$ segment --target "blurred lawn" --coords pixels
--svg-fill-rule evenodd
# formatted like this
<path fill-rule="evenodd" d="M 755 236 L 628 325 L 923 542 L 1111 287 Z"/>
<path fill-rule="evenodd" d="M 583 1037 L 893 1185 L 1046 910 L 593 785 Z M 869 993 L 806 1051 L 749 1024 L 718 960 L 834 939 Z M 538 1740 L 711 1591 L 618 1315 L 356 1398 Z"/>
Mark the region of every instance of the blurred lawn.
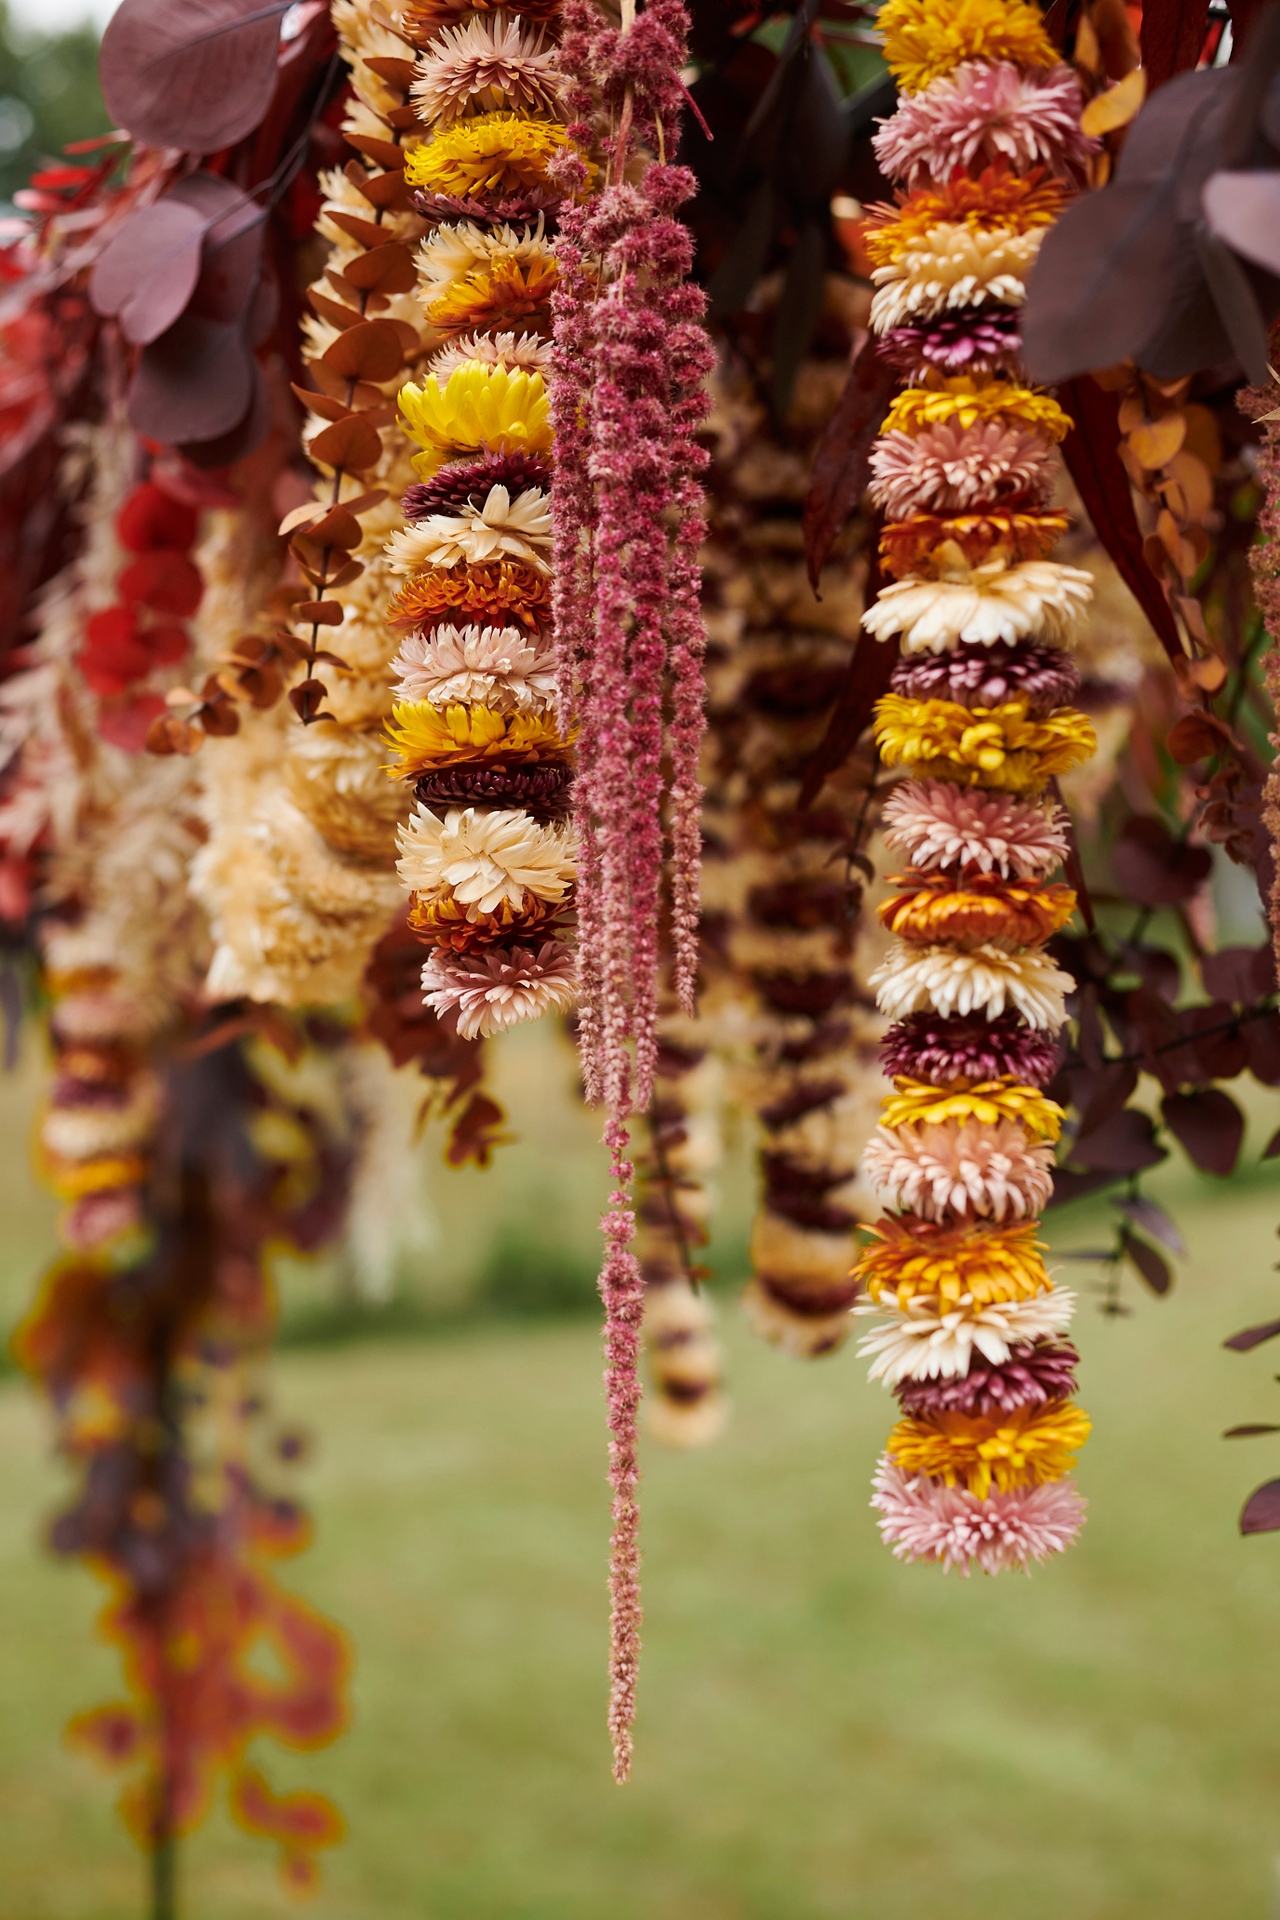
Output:
<path fill-rule="evenodd" d="M 1094 1504 L 1080 1547 L 1029 1580 L 966 1581 L 898 1566 L 877 1542 L 866 1484 L 893 1408 L 850 1352 L 810 1367 L 790 1363 L 752 1341 L 726 1297 L 734 1424 L 717 1449 L 693 1457 L 648 1452 L 644 1485 L 647 1623 L 636 1775 L 625 1791 L 609 1779 L 603 1724 L 605 1494 L 598 1349 L 586 1320 L 458 1322 L 438 1338 L 293 1348 L 277 1366 L 277 1401 L 316 1431 L 309 1489 L 318 1540 L 285 1575 L 350 1630 L 359 1653 L 350 1735 L 324 1754 L 262 1757 L 271 1778 L 328 1789 L 343 1804 L 352 1832 L 331 1862 L 314 1920 L 1265 1920 L 1272 1913 L 1280 1851 L 1280 1536 L 1241 1541 L 1234 1531 L 1242 1497 L 1280 1466 L 1280 1443 L 1221 1441 L 1221 1428 L 1278 1415 L 1277 1352 L 1223 1353 L 1220 1342 L 1250 1320 L 1275 1317 L 1280 1286 L 1271 1272 L 1280 1178 L 1273 1166 L 1224 1188 L 1167 1168 L 1152 1184 L 1169 1200 L 1189 1238 L 1174 1295 L 1166 1302 L 1131 1292 L 1134 1315 L 1106 1321 L 1086 1307 L 1079 1321 L 1085 1394 L 1097 1432 L 1082 1460 L 1081 1483 Z M 50 1461 L 44 1413 L 12 1379 L 0 1388 L 0 1915 L 2 1920 L 133 1920 L 140 1912 L 140 1860 L 115 1823 L 110 1782 L 58 1743 L 65 1717 L 119 1690 L 115 1658 L 91 1639 L 95 1582 L 40 1557 L 37 1532 L 63 1481 Z M 521 1216 L 576 1250 L 598 1204 L 591 1122 L 565 1109 L 566 1076 L 549 1054 L 511 1056 L 511 1088 L 533 1080 L 518 1118 L 525 1140 L 485 1189 L 466 1175 L 463 1188 L 435 1183 L 442 1239 L 468 1182 L 469 1273 Z M 185 1850 L 183 1920 L 265 1920 L 295 1910 L 276 1886 L 269 1851 L 235 1832 L 221 1814 Z M 4 1259 L 38 1249 L 49 1211 L 30 1199 L 13 1219 Z M 1104 1208 L 1093 1203 L 1061 1218 L 1058 1246 L 1097 1244 Z M 1274 1097 L 1259 1099 L 1253 1153 L 1276 1122 Z M 723 1267 L 742 1219 L 735 1187 Z M 22 1161 L 10 1155 L 7 1187 L 23 1184 Z"/>

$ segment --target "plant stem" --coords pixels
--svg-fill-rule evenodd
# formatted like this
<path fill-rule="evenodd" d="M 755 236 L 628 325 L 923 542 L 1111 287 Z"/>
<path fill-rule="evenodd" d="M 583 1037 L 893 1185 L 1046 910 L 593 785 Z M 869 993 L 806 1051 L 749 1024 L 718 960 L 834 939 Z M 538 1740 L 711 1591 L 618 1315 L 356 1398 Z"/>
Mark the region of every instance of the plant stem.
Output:
<path fill-rule="evenodd" d="M 177 1853 L 176 1840 L 166 1822 L 157 1833 L 151 1856 L 151 1905 L 150 1920 L 176 1920 L 176 1871 Z"/>

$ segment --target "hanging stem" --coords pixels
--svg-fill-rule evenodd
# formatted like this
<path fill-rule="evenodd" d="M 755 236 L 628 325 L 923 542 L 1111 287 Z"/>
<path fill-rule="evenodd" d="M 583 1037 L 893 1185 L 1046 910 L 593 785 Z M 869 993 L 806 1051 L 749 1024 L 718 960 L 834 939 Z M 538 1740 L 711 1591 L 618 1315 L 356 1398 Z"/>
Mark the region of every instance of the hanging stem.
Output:
<path fill-rule="evenodd" d="M 167 1787 L 162 1786 L 166 1809 L 157 1825 L 157 1833 L 151 1856 L 151 1901 L 150 1920 L 176 1920 L 176 1877 L 177 1843 L 167 1821 Z"/>

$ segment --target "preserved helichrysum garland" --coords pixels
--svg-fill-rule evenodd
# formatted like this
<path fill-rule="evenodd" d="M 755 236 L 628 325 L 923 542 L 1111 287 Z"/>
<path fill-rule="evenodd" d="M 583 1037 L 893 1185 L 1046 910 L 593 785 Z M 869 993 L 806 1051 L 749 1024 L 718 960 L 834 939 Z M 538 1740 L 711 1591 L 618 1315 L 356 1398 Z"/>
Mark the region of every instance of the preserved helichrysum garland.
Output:
<path fill-rule="evenodd" d="M 486 1035 L 573 1002 L 575 957 L 569 941 L 576 859 L 569 825 L 573 754 L 555 715 L 556 678 L 551 637 L 551 422 L 544 376 L 550 359 L 550 299 L 557 280 L 553 227 L 562 196 L 547 167 L 575 147 L 564 125 L 564 80 L 557 67 L 558 7 L 535 0 L 500 11 L 430 0 L 404 16 L 418 52 L 411 92 L 420 140 L 405 170 L 427 233 L 416 255 L 418 296 L 431 347 L 422 375 L 399 392 L 401 419 L 418 450 L 402 505 L 406 523 L 389 545 L 390 565 L 402 579 L 389 616 L 400 638 L 390 772 L 413 788 L 417 804 L 400 837 L 399 877 L 411 896 L 410 924 L 431 951 L 421 974 L 425 1001 L 466 1037 Z M 584 192 L 595 173 L 585 159 Z"/>
<path fill-rule="evenodd" d="M 881 761 L 907 771 L 883 810 L 887 845 L 902 864 L 879 915 L 895 944 L 871 980 L 891 1025 L 882 1056 L 895 1084 L 862 1167 L 888 1207 L 855 1269 L 868 1312 L 880 1322 L 861 1346 L 903 1412 L 874 1478 L 881 1532 L 898 1556 L 993 1572 L 1061 1551 L 1079 1530 L 1084 1505 L 1068 1476 L 1090 1421 L 1073 1402 L 1075 1351 L 1064 1338 L 1074 1301 L 1046 1272 L 1036 1218 L 1049 1198 L 1062 1110 L 1041 1091 L 1054 1075 L 1070 980 L 1044 946 L 1074 912 L 1075 893 L 1050 877 L 1068 853 L 1068 823 L 1049 786 L 1094 753 L 1094 727 L 1071 703 L 1080 679 L 1063 648 L 1084 620 L 1090 576 L 1046 557 L 1067 523 L 1049 507 L 1054 447 L 1070 424 L 1054 400 L 1019 378 L 1018 311 L 1029 266 L 1087 158 L 1078 91 L 1031 7 L 1013 0 L 887 0 L 878 21 L 903 103 L 875 140 L 881 167 L 905 186 L 870 231 L 877 346 L 906 377 L 872 454 L 873 498 L 886 516 L 880 551 L 887 583 L 862 624 L 903 656 L 875 713 Z"/>

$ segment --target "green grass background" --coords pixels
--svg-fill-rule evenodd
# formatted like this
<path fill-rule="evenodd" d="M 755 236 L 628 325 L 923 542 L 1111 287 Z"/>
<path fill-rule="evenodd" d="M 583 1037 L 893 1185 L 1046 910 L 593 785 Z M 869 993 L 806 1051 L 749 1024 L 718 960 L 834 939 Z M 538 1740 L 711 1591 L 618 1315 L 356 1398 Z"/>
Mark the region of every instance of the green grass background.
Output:
<path fill-rule="evenodd" d="M 372 1322 L 341 1303 L 338 1268 L 290 1269 L 275 1403 L 317 1436 L 306 1479 L 318 1540 L 284 1575 L 349 1630 L 357 1651 L 352 1730 L 326 1753 L 260 1756 L 273 1782 L 332 1792 L 351 1825 L 311 1911 L 316 1920 L 951 1920 L 1267 1920 L 1275 1911 L 1280 1833 L 1280 1535 L 1240 1540 L 1235 1516 L 1253 1484 L 1280 1471 L 1280 1440 L 1220 1441 L 1227 1424 L 1280 1417 L 1280 1344 L 1242 1357 L 1221 1350 L 1224 1335 L 1280 1311 L 1275 1259 L 1280 1176 L 1269 1166 L 1224 1186 L 1171 1165 L 1151 1183 L 1178 1214 L 1190 1251 L 1165 1302 L 1129 1285 L 1130 1318 L 1079 1315 L 1083 1395 L 1097 1426 L 1079 1473 L 1092 1510 L 1081 1546 L 1031 1579 L 971 1580 L 898 1566 L 877 1541 L 866 1486 L 893 1407 L 851 1352 L 805 1367 L 760 1346 L 740 1324 L 729 1283 L 740 1271 L 746 1179 L 741 1151 L 731 1157 L 717 1257 L 734 1418 L 720 1446 L 690 1457 L 646 1449 L 644 1496 L 646 1627 L 635 1779 L 622 1791 L 610 1782 L 604 1728 L 606 1506 L 598 1334 L 587 1316 L 512 1317 L 521 1263 L 562 1308 L 587 1269 L 601 1180 L 592 1121 L 572 1108 L 572 1065 L 547 1037 L 522 1036 L 499 1066 L 520 1139 L 492 1177 L 430 1171 L 437 1237 L 398 1310 Z M 60 1744 L 67 1715 L 119 1691 L 116 1657 L 94 1641 L 95 1581 L 40 1552 L 40 1528 L 64 1489 L 44 1410 L 12 1374 L 0 1387 L 0 1911 L 1 1920 L 130 1920 L 143 1911 L 141 1861 L 112 1814 L 112 1783 Z M 183 1850 L 182 1920 L 261 1920 L 293 1910 L 265 1849 L 218 1816 Z M 38 1066 L 32 1057 L 0 1091 L 5 1231 L 0 1296 L 11 1318 L 49 1244 L 52 1209 L 32 1188 L 23 1143 Z M 1055 1247 L 1097 1244 L 1106 1207 L 1088 1202 L 1054 1224 Z M 1259 1094 L 1250 1120 L 1252 1154 L 1275 1128 L 1280 1101 Z"/>

